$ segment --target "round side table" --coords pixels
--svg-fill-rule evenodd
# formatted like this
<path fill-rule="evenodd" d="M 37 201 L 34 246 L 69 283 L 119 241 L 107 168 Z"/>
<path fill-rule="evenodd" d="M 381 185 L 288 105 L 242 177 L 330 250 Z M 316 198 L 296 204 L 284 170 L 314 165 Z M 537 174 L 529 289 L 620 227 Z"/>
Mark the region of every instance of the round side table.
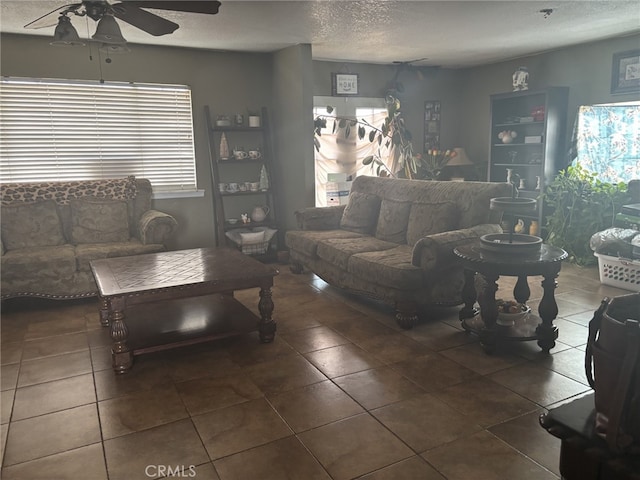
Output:
<path fill-rule="evenodd" d="M 462 292 L 464 306 L 460 312 L 459 317 L 465 330 L 479 335 L 482 346 L 487 353 L 492 353 L 499 341 L 517 341 L 536 340 L 541 349 L 548 353 L 555 345 L 555 341 L 558 337 L 558 328 L 552 323 L 559 313 L 554 294 L 557 284 L 556 280 L 561 268 L 561 262 L 567 258 L 568 254 L 560 248 L 542 244 L 539 251 L 525 254 L 499 253 L 484 250 L 479 241 L 474 243 L 455 248 L 454 253 L 464 268 L 465 282 Z M 516 301 L 525 305 L 530 296 L 530 291 L 527 280 L 528 276 L 542 276 L 543 295 L 538 308 L 539 317 L 533 314 L 525 315 L 510 326 L 497 325 L 498 311 L 495 295 L 498 288 L 498 280 L 500 276 L 513 276 L 518 277 L 513 293 Z M 481 292 L 476 293 L 475 280 L 476 274 L 480 275 L 484 284 Z M 481 310 L 475 308 L 476 299 Z"/>

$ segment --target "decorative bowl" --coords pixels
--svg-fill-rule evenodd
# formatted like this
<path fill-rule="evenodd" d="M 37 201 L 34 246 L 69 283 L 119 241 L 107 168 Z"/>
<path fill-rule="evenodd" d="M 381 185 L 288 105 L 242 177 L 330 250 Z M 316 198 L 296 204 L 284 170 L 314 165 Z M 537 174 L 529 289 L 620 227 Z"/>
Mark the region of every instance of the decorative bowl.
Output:
<path fill-rule="evenodd" d="M 512 300 L 505 302 L 501 300 L 497 300 L 498 308 L 498 317 L 495 324 L 502 326 L 513 326 L 517 321 L 527 317 L 531 313 L 531 308 L 525 304 L 518 303 Z"/>
<path fill-rule="evenodd" d="M 532 198 L 514 197 L 516 198 L 508 197 L 498 197 L 490 199 L 490 210 L 499 210 L 511 214 L 523 214 L 535 212 L 537 208 L 537 200 Z"/>
<path fill-rule="evenodd" d="M 237 223 L 238 221 L 238 219 L 236 218 L 231 218 L 227 220 L 228 222 L 228 223 L 232 224 L 232 225 Z"/>
<path fill-rule="evenodd" d="M 523 254 L 539 252 L 542 244 L 542 239 L 536 236 L 524 234 L 494 233 L 496 234 L 486 234 L 480 237 L 480 245 L 483 250 L 490 252 L 500 253 Z"/>

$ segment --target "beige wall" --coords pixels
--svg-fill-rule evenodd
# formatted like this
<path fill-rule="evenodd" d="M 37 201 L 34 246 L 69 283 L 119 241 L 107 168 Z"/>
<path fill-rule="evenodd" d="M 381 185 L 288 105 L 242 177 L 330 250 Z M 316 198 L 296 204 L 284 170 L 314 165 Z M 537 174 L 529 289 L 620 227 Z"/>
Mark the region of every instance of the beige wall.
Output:
<path fill-rule="evenodd" d="M 312 107 L 314 95 L 331 95 L 331 72 L 347 72 L 360 74 L 361 96 L 382 97 L 396 72 L 396 66 L 312 61 L 311 45 L 297 45 L 272 54 L 231 53 L 201 50 L 133 45 L 131 54 L 115 57 L 111 64 L 98 63 L 97 51 L 90 62 L 88 49 L 51 48 L 44 37 L 3 34 L 0 39 L 0 71 L 1 75 L 55 78 L 100 79 L 100 64 L 104 80 L 186 84 L 192 87 L 198 187 L 205 190 L 205 198 L 156 200 L 156 207 L 175 216 L 180 224 L 180 233 L 173 247 L 184 248 L 213 245 L 214 233 L 208 143 L 204 119 L 204 105 L 209 105 L 213 114 L 231 114 L 265 106 L 271 109 L 275 152 L 274 167 L 279 194 L 280 218 L 285 228 L 294 228 L 294 210 L 314 204 L 313 179 Z M 414 70 L 403 71 L 398 78 L 406 88 L 401 97 L 404 116 L 413 137 L 416 151 L 422 151 L 424 122 L 423 117 L 425 100 L 440 100 L 442 105 L 441 143 L 442 148 L 465 147 L 471 159 L 480 165 L 485 165 L 488 153 L 489 94 L 511 91 L 511 74 L 521 64 L 529 68 L 531 89 L 567 85 L 570 89 L 568 131 L 570 132 L 578 105 L 638 99 L 638 95 L 613 95 L 609 94 L 613 53 L 640 47 L 640 36 L 636 35 L 567 48 L 538 55 L 480 67 L 460 70 L 434 69 L 424 72 L 421 80 Z"/>

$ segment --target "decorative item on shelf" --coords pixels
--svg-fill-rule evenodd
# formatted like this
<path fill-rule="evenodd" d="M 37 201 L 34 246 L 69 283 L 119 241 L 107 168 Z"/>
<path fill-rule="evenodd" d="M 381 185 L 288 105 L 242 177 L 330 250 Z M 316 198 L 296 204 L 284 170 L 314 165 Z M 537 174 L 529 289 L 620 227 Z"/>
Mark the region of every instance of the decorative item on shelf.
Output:
<path fill-rule="evenodd" d="M 538 236 L 539 232 L 539 222 L 536 220 L 532 220 L 529 227 L 529 234 L 533 236 Z"/>
<path fill-rule="evenodd" d="M 456 150 L 447 150 L 429 149 L 420 159 L 426 171 L 425 178 L 435 180 L 439 178 L 443 168 L 449 164 L 457 155 Z"/>
<path fill-rule="evenodd" d="M 541 188 L 541 178 L 540 176 L 536 176 L 536 183 L 535 190 L 539 191 Z"/>
<path fill-rule="evenodd" d="M 266 167 L 262 165 L 260 173 L 259 183 L 259 187 L 261 191 L 267 191 L 269 188 L 269 181 L 267 172 Z"/>
<path fill-rule="evenodd" d="M 514 150 L 508 152 L 509 159 L 510 163 L 516 163 L 517 155 L 518 157 L 518 152 Z"/>
<path fill-rule="evenodd" d="M 236 114 L 234 118 L 236 127 L 237 126 L 243 126 L 244 124 L 244 115 L 240 114 Z"/>
<path fill-rule="evenodd" d="M 511 168 L 507 168 L 506 171 L 507 175 L 506 178 L 506 182 L 509 183 L 513 184 L 514 182 L 514 170 Z"/>
<path fill-rule="evenodd" d="M 259 149 L 253 149 L 248 151 L 248 156 L 249 158 L 255 160 L 255 159 L 259 159 L 263 156 L 262 155 Z"/>
<path fill-rule="evenodd" d="M 239 191 L 239 187 L 238 183 L 232 182 L 233 183 L 228 183 L 227 190 L 230 193 L 235 193 Z"/>
<path fill-rule="evenodd" d="M 233 225 L 237 223 L 238 221 L 238 219 L 236 218 L 231 218 L 227 219 L 227 222 Z"/>
<path fill-rule="evenodd" d="M 506 301 L 502 299 L 496 299 L 496 304 L 498 308 L 498 317 L 496 320 L 496 324 L 502 326 L 513 326 L 515 322 L 529 315 L 532 309 L 525 304 L 512 300 Z"/>
<path fill-rule="evenodd" d="M 502 142 L 504 144 L 509 144 L 513 142 L 513 141 L 517 136 L 517 132 L 513 131 L 504 130 L 504 131 L 499 132 L 498 137 Z"/>
<path fill-rule="evenodd" d="M 544 121 L 545 115 L 545 106 L 543 105 L 539 105 L 532 108 L 531 114 L 533 117 L 534 121 L 539 122 Z"/>
<path fill-rule="evenodd" d="M 229 148 L 227 139 L 225 134 L 224 131 L 221 135 L 220 144 L 220 159 L 223 160 L 228 160 L 229 158 Z"/>
<path fill-rule="evenodd" d="M 231 125 L 231 122 L 228 116 L 224 115 L 219 115 L 216 120 L 215 123 L 217 127 L 227 127 Z"/>
<path fill-rule="evenodd" d="M 233 155 L 236 160 L 241 160 L 245 159 L 249 156 L 248 155 L 242 148 L 243 147 L 235 147 L 237 148 L 233 150 Z"/>
<path fill-rule="evenodd" d="M 529 73 L 527 67 L 521 66 L 513 73 L 512 77 L 513 91 L 519 91 L 528 90 Z"/>
<path fill-rule="evenodd" d="M 260 127 L 261 125 L 261 117 L 256 113 L 250 113 L 248 117 L 248 119 L 249 127 L 256 128 Z"/>
<path fill-rule="evenodd" d="M 228 187 L 227 183 L 219 183 L 218 186 L 219 192 L 222 193 L 226 192 Z"/>
<path fill-rule="evenodd" d="M 541 154 L 532 154 L 528 162 L 530 164 L 541 164 L 542 162 L 542 158 L 543 158 Z"/>
<path fill-rule="evenodd" d="M 241 216 L 241 220 L 243 224 L 245 224 L 250 223 L 250 219 L 248 214 L 246 213 L 242 213 Z"/>
<path fill-rule="evenodd" d="M 251 220 L 255 222 L 263 222 L 266 218 L 270 210 L 269 206 L 263 205 L 265 206 L 256 206 L 251 213 Z"/>
<path fill-rule="evenodd" d="M 523 219 L 519 218 L 515 224 L 514 228 L 514 232 L 517 233 L 522 233 L 524 230 L 525 225 Z"/>
<path fill-rule="evenodd" d="M 526 189 L 526 179 L 520 177 L 518 189 L 522 190 Z"/>

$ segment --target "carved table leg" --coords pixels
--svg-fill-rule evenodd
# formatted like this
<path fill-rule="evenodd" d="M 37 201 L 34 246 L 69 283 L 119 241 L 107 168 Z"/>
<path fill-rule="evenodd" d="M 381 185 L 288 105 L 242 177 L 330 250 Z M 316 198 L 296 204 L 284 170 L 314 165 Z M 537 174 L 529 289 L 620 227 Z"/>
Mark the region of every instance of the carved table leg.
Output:
<path fill-rule="evenodd" d="M 100 302 L 99 313 L 100 322 L 103 327 L 108 327 L 110 324 L 110 314 L 109 312 L 110 308 L 108 299 L 100 296 L 99 301 Z"/>
<path fill-rule="evenodd" d="M 472 318 L 478 314 L 479 310 L 475 308 L 475 304 L 477 297 L 477 293 L 475 287 L 475 279 L 476 271 L 465 269 L 464 274 L 465 282 L 461 294 L 464 305 L 459 314 L 459 320 L 463 320 L 468 318 Z"/>
<path fill-rule="evenodd" d="M 113 341 L 112 350 L 112 365 L 115 373 L 120 374 L 126 373 L 133 367 L 133 355 L 127 343 L 129 333 L 128 328 L 124 320 L 124 307 L 123 302 L 118 302 L 114 306 L 112 301 L 112 309 L 110 334 Z"/>
<path fill-rule="evenodd" d="M 274 339 L 277 326 L 275 321 L 272 318 L 272 313 L 274 309 L 274 304 L 272 300 L 272 293 L 270 288 L 261 288 L 259 295 L 260 297 L 258 308 L 261 316 L 258 326 L 259 335 L 261 343 L 271 343 Z"/>
<path fill-rule="evenodd" d="M 558 337 L 558 330 L 557 326 L 553 325 L 553 320 L 557 317 L 558 311 L 557 304 L 555 300 L 554 293 L 557 283 L 555 279 L 558 275 L 558 271 L 553 273 L 544 275 L 542 283 L 543 291 L 543 296 L 540 302 L 538 309 L 542 322 L 536 329 L 536 333 L 539 339 L 537 343 L 544 352 L 548 353 L 551 349 L 555 347 L 555 341 Z"/>
<path fill-rule="evenodd" d="M 514 299 L 518 302 L 522 304 L 526 304 L 526 303 L 530 297 L 530 288 L 529 288 L 526 275 L 519 276 L 513 291 Z"/>
<path fill-rule="evenodd" d="M 411 329 L 417 322 L 418 318 L 417 311 L 417 305 L 413 302 L 397 302 L 395 308 L 396 306 L 396 313 L 395 318 L 397 323 L 401 328 L 406 329 Z"/>
<path fill-rule="evenodd" d="M 498 275 L 482 275 L 484 286 L 478 298 L 482 319 L 484 324 L 484 328 L 480 333 L 480 343 L 486 353 L 493 353 L 497 340 L 496 322 L 498 315 L 498 310 L 495 297 L 495 294 L 498 289 L 497 281 L 499 277 Z"/>

